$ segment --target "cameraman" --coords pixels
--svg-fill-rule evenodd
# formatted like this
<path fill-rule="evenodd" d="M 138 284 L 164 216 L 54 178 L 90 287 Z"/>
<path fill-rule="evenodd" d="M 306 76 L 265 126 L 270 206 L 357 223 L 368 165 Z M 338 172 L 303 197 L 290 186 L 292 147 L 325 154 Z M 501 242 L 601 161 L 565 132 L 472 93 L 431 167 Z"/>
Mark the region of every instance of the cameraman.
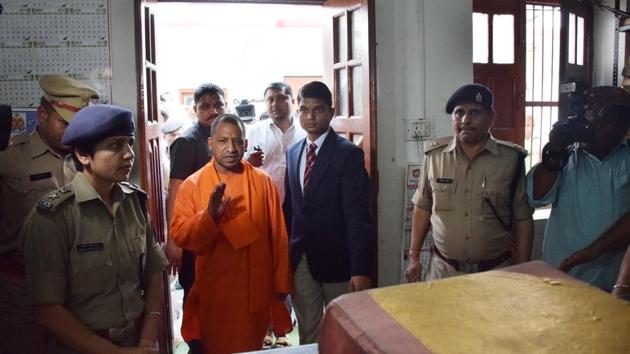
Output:
<path fill-rule="evenodd" d="M 543 253 L 543 259 L 577 278 L 609 292 L 613 289 L 624 251 L 630 241 L 630 147 L 625 137 L 630 125 L 630 96 L 620 88 L 610 87 L 598 87 L 587 91 L 584 117 L 571 117 L 568 122 L 556 123 L 549 136 L 549 142 L 544 149 L 542 162 L 532 168 L 528 174 L 528 193 L 531 203 L 536 207 L 552 204 L 551 214 L 546 226 Z"/>

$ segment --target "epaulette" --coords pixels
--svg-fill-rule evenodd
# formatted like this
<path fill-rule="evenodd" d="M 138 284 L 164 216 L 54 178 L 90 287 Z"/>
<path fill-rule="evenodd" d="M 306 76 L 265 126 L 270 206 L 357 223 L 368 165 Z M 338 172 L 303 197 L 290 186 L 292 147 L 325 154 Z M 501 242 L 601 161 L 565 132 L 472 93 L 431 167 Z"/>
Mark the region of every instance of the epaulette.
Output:
<path fill-rule="evenodd" d="M 8 147 L 19 145 L 28 142 L 30 139 L 30 134 L 26 133 L 22 133 L 10 137 L 8 145 Z"/>
<path fill-rule="evenodd" d="M 500 145 L 509 147 L 514 149 L 518 151 L 520 155 L 526 156 L 528 155 L 528 151 L 524 148 L 521 146 L 511 142 L 507 141 L 500 140 L 496 139 L 496 143 Z"/>
<path fill-rule="evenodd" d="M 40 200 L 36 205 L 37 209 L 53 212 L 60 205 L 74 195 L 73 190 L 68 186 L 64 186 L 51 192 L 45 197 Z"/>
<path fill-rule="evenodd" d="M 127 188 L 133 191 L 138 193 L 145 198 L 149 197 L 148 196 L 146 192 L 138 186 L 135 184 L 125 181 L 121 182 L 120 181 L 120 185 L 125 188 Z"/>
<path fill-rule="evenodd" d="M 440 138 L 424 142 L 423 145 L 423 149 L 425 154 L 429 153 L 431 151 L 445 146 L 449 144 L 453 138 L 454 137 L 444 137 Z"/>

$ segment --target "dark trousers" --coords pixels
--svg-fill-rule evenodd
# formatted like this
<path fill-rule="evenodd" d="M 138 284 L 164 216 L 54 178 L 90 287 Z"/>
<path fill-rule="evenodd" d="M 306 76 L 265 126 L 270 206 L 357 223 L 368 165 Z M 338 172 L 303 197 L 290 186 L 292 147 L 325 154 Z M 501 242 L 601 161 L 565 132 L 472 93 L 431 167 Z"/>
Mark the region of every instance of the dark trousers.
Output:
<path fill-rule="evenodd" d="M 179 282 L 182 287 L 184 291 L 183 299 L 183 303 L 185 304 L 187 297 L 194 282 L 195 278 L 195 258 L 194 254 L 189 251 L 184 249 L 183 251 L 181 267 L 178 276 Z"/>

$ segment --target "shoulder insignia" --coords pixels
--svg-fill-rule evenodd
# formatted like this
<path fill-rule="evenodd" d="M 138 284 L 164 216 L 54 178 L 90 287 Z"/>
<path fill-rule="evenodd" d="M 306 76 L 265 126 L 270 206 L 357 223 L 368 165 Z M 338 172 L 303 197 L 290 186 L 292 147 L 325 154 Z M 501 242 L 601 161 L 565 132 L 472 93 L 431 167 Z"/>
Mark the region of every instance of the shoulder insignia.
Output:
<path fill-rule="evenodd" d="M 147 193 L 143 190 L 137 185 L 126 181 L 122 182 L 120 182 L 120 185 L 124 188 L 126 188 L 130 190 L 138 193 L 144 196 L 145 197 L 147 197 Z"/>
<path fill-rule="evenodd" d="M 515 144 L 511 142 L 500 140 L 496 139 L 496 143 L 499 145 L 505 146 L 517 150 L 518 153 L 523 155 L 526 156 L 528 155 L 528 151 L 526 149 L 519 145 Z"/>
<path fill-rule="evenodd" d="M 60 205 L 67 200 L 72 196 L 74 196 L 74 192 L 72 190 L 69 186 L 64 186 L 51 192 L 37 203 L 37 208 L 48 211 L 53 211 Z"/>
<path fill-rule="evenodd" d="M 26 133 L 22 133 L 10 137 L 8 147 L 10 147 L 22 144 L 28 142 L 30 139 L 30 134 Z"/>
<path fill-rule="evenodd" d="M 440 138 L 424 142 L 423 145 L 424 153 L 426 154 L 432 151 L 445 146 L 449 144 L 453 138 L 451 137 L 443 137 L 441 138 Z"/>

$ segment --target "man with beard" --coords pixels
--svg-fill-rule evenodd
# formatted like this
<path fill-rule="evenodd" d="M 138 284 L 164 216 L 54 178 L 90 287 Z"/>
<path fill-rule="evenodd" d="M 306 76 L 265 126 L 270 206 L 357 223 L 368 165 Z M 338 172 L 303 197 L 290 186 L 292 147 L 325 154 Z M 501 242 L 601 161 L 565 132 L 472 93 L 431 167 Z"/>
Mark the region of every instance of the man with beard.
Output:
<path fill-rule="evenodd" d="M 209 162 L 212 156 L 212 152 L 208 144 L 208 140 L 211 134 L 211 127 L 214 120 L 225 112 L 226 106 L 224 91 L 218 86 L 210 83 L 206 83 L 199 86 L 194 93 L 194 110 L 197 116 L 197 121 L 170 145 L 170 177 L 167 195 L 167 220 L 170 222 L 177 191 L 184 180 Z M 179 273 L 179 281 L 184 290 L 184 303 L 195 279 L 195 271 L 194 256 L 189 252 L 175 245 L 170 235 L 167 239 L 165 251 L 172 274 Z"/>
<path fill-rule="evenodd" d="M 493 108 L 493 94 L 486 86 L 470 83 L 461 87 L 453 93 L 446 105 L 446 113 L 451 114 L 454 136 L 425 143 L 421 178 L 413 199 L 414 205 L 411 240 L 408 257 L 409 261 L 406 271 L 406 281 L 415 282 L 421 272 L 419 253 L 431 225 L 434 244 L 427 280 L 433 280 L 461 274 L 479 272 L 529 260 L 533 235 L 532 209 L 528 203 L 525 186 L 524 159 L 526 151 L 520 147 L 510 143 L 494 139 L 490 133 L 496 114 Z"/>
<path fill-rule="evenodd" d="M 13 137 L 7 150 L 0 153 L 0 224 L 4 221 L 6 225 L 0 225 L 0 319 L 0 353 L 37 353 L 44 352 L 45 342 L 45 331 L 35 323 L 26 299 L 24 279 L 24 267 L 22 253 L 18 250 L 20 230 L 28 214 L 39 199 L 53 190 L 70 182 L 77 172 L 70 156 L 70 147 L 62 144 L 61 139 L 67 126 L 77 112 L 99 96 L 97 92 L 86 85 L 65 75 L 52 74 L 41 76 L 39 84 L 44 94 L 37 109 L 38 128 L 31 133 L 24 133 Z"/>
<path fill-rule="evenodd" d="M 213 160 L 186 179 L 177 194 L 169 233 L 175 244 L 196 254 L 197 276 L 184 307 L 182 334 L 186 342 L 197 342 L 191 349 L 191 353 L 229 353 L 259 350 L 270 320 L 272 298 L 283 299 L 291 290 L 291 272 L 289 267 L 288 242 L 280 200 L 271 179 L 266 174 L 242 159 L 246 146 L 244 123 L 236 116 L 227 114 L 219 117 L 213 122 L 210 143 L 213 154 Z"/>

